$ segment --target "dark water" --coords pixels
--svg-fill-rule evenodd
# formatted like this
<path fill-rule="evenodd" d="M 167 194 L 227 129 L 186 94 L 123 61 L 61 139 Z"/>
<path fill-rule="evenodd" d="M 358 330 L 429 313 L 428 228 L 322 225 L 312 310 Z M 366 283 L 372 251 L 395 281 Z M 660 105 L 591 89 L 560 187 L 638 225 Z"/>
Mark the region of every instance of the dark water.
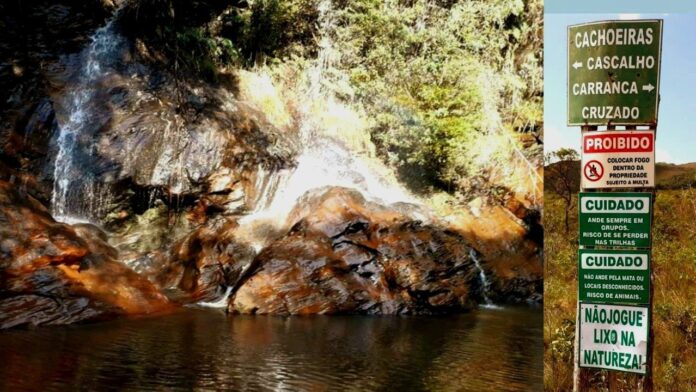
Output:
<path fill-rule="evenodd" d="M 188 309 L 169 315 L 78 326 L 47 328 L 30 331 L 9 331 L 0 333 L 0 389 L 10 391 L 41 390 L 229 390 L 322 391 L 326 390 L 357 391 L 375 390 L 530 391 L 542 389 L 542 314 L 540 309 L 506 308 L 502 309 L 484 309 L 469 314 L 435 318 L 328 316 L 286 318 L 258 316 L 227 316 L 220 311 L 207 309 Z"/>

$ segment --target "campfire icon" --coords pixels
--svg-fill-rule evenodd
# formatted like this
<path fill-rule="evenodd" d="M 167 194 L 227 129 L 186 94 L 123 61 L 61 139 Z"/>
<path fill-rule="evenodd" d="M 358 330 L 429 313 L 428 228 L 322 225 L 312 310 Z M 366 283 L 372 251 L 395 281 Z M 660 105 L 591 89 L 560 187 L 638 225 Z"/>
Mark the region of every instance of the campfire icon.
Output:
<path fill-rule="evenodd" d="M 599 161 L 593 160 L 586 163 L 583 169 L 583 172 L 586 179 L 593 182 L 597 181 L 601 179 L 604 173 L 604 169 L 602 165 Z"/>

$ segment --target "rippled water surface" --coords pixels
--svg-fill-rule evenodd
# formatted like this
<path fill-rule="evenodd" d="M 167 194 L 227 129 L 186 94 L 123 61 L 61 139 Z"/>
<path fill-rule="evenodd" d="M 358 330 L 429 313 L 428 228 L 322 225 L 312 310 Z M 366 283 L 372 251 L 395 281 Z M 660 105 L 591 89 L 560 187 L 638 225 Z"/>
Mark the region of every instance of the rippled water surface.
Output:
<path fill-rule="evenodd" d="M 502 309 L 483 309 L 469 314 L 434 318 L 406 317 L 321 316 L 288 318 L 257 316 L 227 316 L 220 311 L 208 309 L 186 309 L 174 314 L 149 318 L 122 320 L 89 325 L 0 332 L 0 389 L 13 391 L 32 390 L 305 390 L 313 391 L 343 390 L 442 390 L 483 391 L 514 390 L 542 390 L 542 314 L 540 309 L 506 308 Z"/>

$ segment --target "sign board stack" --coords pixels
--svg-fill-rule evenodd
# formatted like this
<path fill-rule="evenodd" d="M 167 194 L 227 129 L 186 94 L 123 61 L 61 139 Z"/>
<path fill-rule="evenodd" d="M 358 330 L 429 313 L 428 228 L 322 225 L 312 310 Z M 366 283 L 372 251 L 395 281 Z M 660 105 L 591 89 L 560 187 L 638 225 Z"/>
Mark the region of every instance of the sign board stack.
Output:
<path fill-rule="evenodd" d="M 568 30 L 568 125 L 582 127 L 581 191 L 579 197 L 578 295 L 575 358 L 575 390 L 585 389 L 588 368 L 635 373 L 639 375 L 639 388 L 652 390 L 651 368 L 652 362 L 651 319 L 652 307 L 651 232 L 655 179 L 655 137 L 657 122 L 662 33 L 662 20 L 617 20 L 570 26 Z M 607 130 L 598 130 L 598 126 L 606 126 Z"/>

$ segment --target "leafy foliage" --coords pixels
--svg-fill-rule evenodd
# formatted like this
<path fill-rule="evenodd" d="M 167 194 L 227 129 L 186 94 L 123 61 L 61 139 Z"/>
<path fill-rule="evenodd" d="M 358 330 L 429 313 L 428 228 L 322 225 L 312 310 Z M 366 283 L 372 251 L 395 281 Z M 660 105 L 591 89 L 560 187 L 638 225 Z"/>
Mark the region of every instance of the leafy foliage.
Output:
<path fill-rule="evenodd" d="M 521 147 L 518 142 L 500 135 L 508 129 L 527 131 L 534 129 L 541 121 L 541 60 L 538 24 L 541 20 L 540 3 L 518 1 L 496 1 L 490 2 L 417 0 L 408 2 L 392 1 L 359 0 L 344 4 L 339 13 L 335 37 L 342 54 L 339 66 L 347 70 L 361 100 L 372 110 L 376 119 L 373 138 L 389 161 L 410 171 L 417 169 L 424 182 L 449 188 L 467 185 L 465 179 L 486 174 L 490 166 L 510 160 L 511 149 Z"/>
<path fill-rule="evenodd" d="M 294 54 L 315 55 L 313 38 L 315 33 L 317 12 L 315 1 L 309 0 L 282 1 L 278 0 L 257 0 L 248 5 L 243 2 L 218 0 L 140 0 L 131 3 L 124 10 L 121 23 L 126 33 L 149 44 L 151 50 L 158 52 L 157 60 L 169 64 L 176 70 L 195 77 L 201 76 L 215 82 L 217 73 L 223 68 L 248 66 L 267 59 L 281 58 Z"/>
<path fill-rule="evenodd" d="M 210 79 L 214 79 L 217 68 L 222 65 L 239 62 L 241 56 L 239 50 L 231 40 L 221 37 L 212 37 L 199 28 L 191 28 L 177 32 L 173 32 L 176 37 L 177 47 L 175 50 L 175 56 L 178 63 L 182 64 L 185 69 L 192 69 Z"/>
<path fill-rule="evenodd" d="M 545 188 L 551 190 L 564 201 L 565 205 L 564 211 L 565 221 L 565 233 L 568 234 L 569 228 L 569 215 L 574 206 L 573 201 L 573 196 L 576 191 L 576 187 L 578 172 L 577 167 L 573 163 L 579 159 L 579 154 L 574 149 L 566 148 L 562 148 L 557 151 L 547 153 L 545 160 L 549 163 L 556 162 L 554 165 L 547 166 L 545 177 Z"/>
<path fill-rule="evenodd" d="M 220 35 L 234 41 L 240 48 L 245 60 L 244 65 L 252 65 L 269 60 L 282 59 L 291 55 L 308 56 L 316 55 L 315 44 L 316 26 L 318 14 L 315 0 L 295 0 L 291 1 L 271 0 L 256 0 L 247 8 L 231 8 L 221 19 L 222 23 Z"/>
<path fill-rule="evenodd" d="M 160 36 L 164 59 L 173 59 L 176 66 L 213 79 L 218 69 L 280 63 L 302 64 L 303 60 L 315 58 L 326 44 L 337 53 L 327 61 L 334 72 L 350 85 L 350 91 L 337 91 L 341 98 L 364 107 L 372 123 L 369 132 L 380 156 L 400 172 L 402 178 L 419 191 L 465 191 L 473 195 L 477 189 L 491 194 L 532 182 L 541 184 L 535 169 L 541 166 L 542 90 L 542 29 L 543 5 L 540 0 L 505 0 L 483 1 L 457 0 L 257 0 L 246 2 L 226 2 L 219 0 L 140 0 L 134 12 L 136 29 L 154 29 L 154 33 L 145 36 Z M 512 168 L 520 169 L 521 175 L 511 175 Z"/>

